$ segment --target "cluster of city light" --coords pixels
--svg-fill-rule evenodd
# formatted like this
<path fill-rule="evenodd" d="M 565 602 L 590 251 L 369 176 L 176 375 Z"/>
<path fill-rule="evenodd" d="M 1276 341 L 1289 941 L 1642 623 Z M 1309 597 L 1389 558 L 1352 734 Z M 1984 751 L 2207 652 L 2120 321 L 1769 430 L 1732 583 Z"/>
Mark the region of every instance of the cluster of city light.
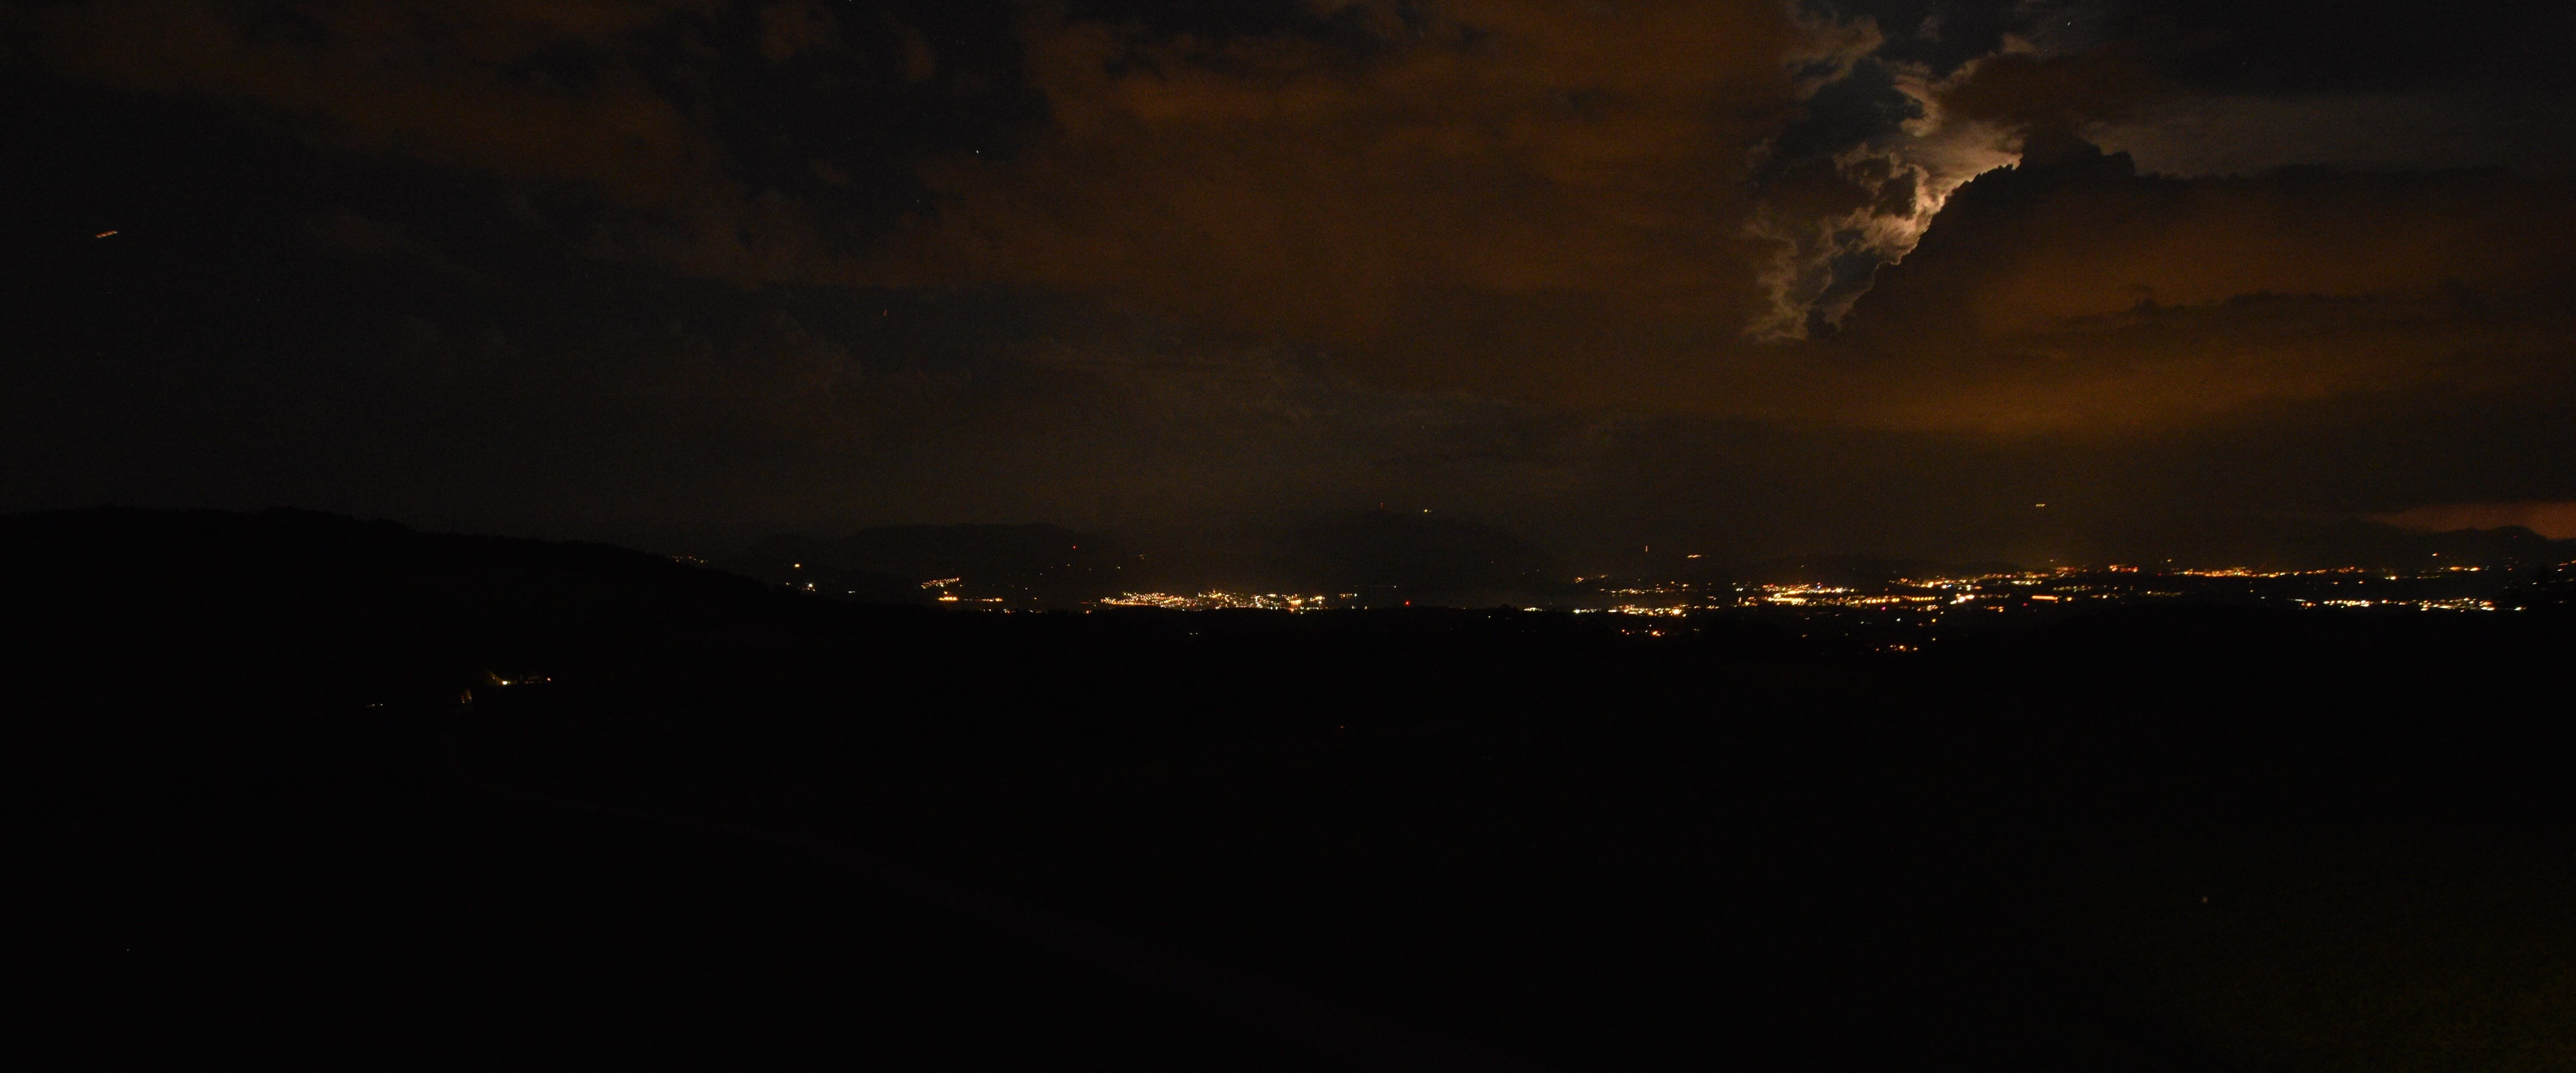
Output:
<path fill-rule="evenodd" d="M 2347 609 L 2376 608 L 2411 608 L 2424 611 L 2495 611 L 2497 606 L 2491 601 L 2473 598 L 2454 598 L 2435 600 L 2384 600 L 2362 599 L 2295 600 L 2301 607 L 2323 607 Z"/>
<path fill-rule="evenodd" d="M 2221 569 L 2179 569 L 2164 572 L 2170 575 L 2209 578 L 2248 578 L 2267 579 L 2340 575 L 2369 574 L 2382 577 L 2386 580 L 2399 580 L 2401 576 L 2393 574 L 2380 575 L 2360 567 L 2350 567 L 2289 571 L 2260 571 L 2243 567 Z M 2483 568 L 2471 567 L 2453 567 L 2446 570 L 2478 570 Z"/>
<path fill-rule="evenodd" d="M 1007 602 L 1005 597 L 964 597 L 947 590 L 962 583 L 962 577 L 950 577 L 919 582 L 919 588 L 926 590 L 941 590 L 934 600 L 943 603 L 970 603 L 1001 604 Z M 806 587 L 809 591 L 815 587 L 809 583 Z"/>
<path fill-rule="evenodd" d="M 1866 589 L 1819 583 L 1775 584 L 1736 588 L 1730 599 L 1722 586 L 1699 593 L 1687 582 L 1648 582 L 1594 590 L 1604 596 L 1659 597 L 1663 599 L 1630 600 L 1606 607 L 1555 607 L 1568 612 L 1674 617 L 1729 607 L 1748 609 L 1771 607 L 1937 613 L 1945 607 L 2006 611 L 2006 605 L 2069 605 L 2083 602 L 2183 598 L 2187 593 L 2093 583 L 2104 573 L 2141 574 L 2139 567 L 2121 565 L 2107 568 L 2065 567 L 1953 577 L 1902 578 Z M 1192 595 L 1155 592 L 1129 592 L 1095 601 L 1095 606 L 1203 610 L 1223 609 L 1305 611 L 1359 606 L 1357 594 L 1313 595 L 1209 590 Z M 2359 567 L 2290 571 L 2265 571 L 2247 567 L 2165 570 L 2156 575 L 2173 578 L 2238 579 L 2333 578 L 2362 582 L 2437 578 L 2488 569 L 2475 566 L 2450 566 L 2431 573 L 2391 574 Z M 2473 598 L 2420 599 L 2307 599 L 2287 592 L 2271 596 L 2298 607 L 2335 609 L 2404 608 L 2428 611 L 2495 611 L 2492 600 Z M 923 589 L 940 590 L 936 598 L 943 603 L 1004 603 L 1003 598 L 964 598 L 949 590 L 963 579 L 943 578 L 918 583 Z M 1607 582 L 1609 578 L 1579 578 L 1575 581 Z"/>
<path fill-rule="evenodd" d="M 1131 592 L 1097 601 L 1104 606 L 1127 607 L 1146 607 L 1176 610 L 1205 610 L 1238 609 L 1293 611 L 1323 610 L 1330 606 L 1334 598 L 1325 595 L 1247 594 L 1211 590 L 1194 595 Z M 1357 594 L 1342 594 L 1341 599 L 1347 601 L 1355 598 Z"/>
<path fill-rule="evenodd" d="M 1767 584 L 1760 587 L 1760 595 L 1742 597 L 1737 601 L 1740 606 L 1758 606 L 1766 604 L 1788 606 L 1803 606 L 1811 604 L 1840 604 L 1855 591 L 1851 588 L 1813 584 L 1799 584 L 1787 585 Z"/>
<path fill-rule="evenodd" d="M 1934 589 L 1951 589 L 2024 578 L 2038 578 L 2048 575 L 2024 574 L 1987 574 L 1965 577 L 1950 577 L 1902 578 L 1894 579 L 1894 584 L 1903 587 Z"/>
<path fill-rule="evenodd" d="M 1942 596 L 1910 593 L 1859 595 L 1854 588 L 1816 584 L 1775 585 L 1761 585 L 1759 593 L 1740 597 L 1734 602 L 1741 607 L 1776 606 L 1827 606 L 1881 608 L 1892 608 L 1941 602 Z M 1931 587 L 1913 583 L 1899 583 L 1914 587 Z"/>
<path fill-rule="evenodd" d="M 1770 584 L 1743 593 L 1731 602 L 1737 608 L 1781 607 L 1808 610 L 1832 608 L 1928 612 L 1970 605 L 1999 613 L 2011 606 L 2068 605 L 2091 602 L 2183 598 L 2186 593 L 2098 584 L 2101 573 L 2138 574 L 2138 567 L 2122 566 L 2106 570 L 2070 567 L 1956 577 L 1943 576 L 1898 578 L 1883 589 L 1859 590 L 1824 584 Z M 2297 579 L 2371 581 L 2404 581 L 2411 577 L 2429 579 L 2485 570 L 2481 567 L 2451 566 L 2437 572 L 2411 575 L 2393 574 L 2356 567 L 2292 571 L 2264 571 L 2248 568 L 2172 570 L 2162 576 L 2237 579 Z M 2431 611 L 2493 610 L 2493 602 L 2472 598 L 2440 599 L 2344 599 L 2319 601 L 2281 594 L 2289 604 L 2311 608 L 2401 607 Z"/>

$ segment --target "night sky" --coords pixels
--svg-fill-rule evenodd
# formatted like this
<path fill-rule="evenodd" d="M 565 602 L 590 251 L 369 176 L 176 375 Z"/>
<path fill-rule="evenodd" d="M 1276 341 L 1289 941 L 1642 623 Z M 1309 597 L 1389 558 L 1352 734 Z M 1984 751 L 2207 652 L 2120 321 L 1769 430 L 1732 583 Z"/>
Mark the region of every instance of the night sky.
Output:
<path fill-rule="evenodd" d="M 2377 517 L 2433 528 L 2514 524 L 2576 537 L 2576 10 L 2529 3 L 1887 2 L 958 3 L 677 0 L 109 0 L 0 9 L 8 276 L 0 343 L 0 507 L 297 505 L 454 529 L 686 548 L 895 522 L 1034 522 L 1145 532 L 1386 509 L 1476 518 L 1569 554 L 1656 543 L 1745 557 L 1819 551 L 2016 560 L 2132 556 L 2224 538 L 2252 550 L 2281 526 Z"/>

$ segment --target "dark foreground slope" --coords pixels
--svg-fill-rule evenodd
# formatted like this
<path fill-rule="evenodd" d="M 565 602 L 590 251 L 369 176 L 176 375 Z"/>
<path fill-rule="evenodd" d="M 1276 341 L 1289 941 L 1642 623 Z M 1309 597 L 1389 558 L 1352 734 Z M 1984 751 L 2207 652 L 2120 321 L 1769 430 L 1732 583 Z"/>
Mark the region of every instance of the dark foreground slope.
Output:
<path fill-rule="evenodd" d="M 344 1055 L 640 1051 L 730 1056 L 783 1047 L 900 1068 L 1012 1064 L 1310 1068 L 2557 1069 L 2576 1053 L 2576 826 L 2566 790 L 2569 623 L 2557 615 L 2353 616 L 2173 608 L 1966 635 L 1928 653 L 1877 653 L 1767 622 L 1439 611 L 1312 614 L 960 614 L 828 604 L 616 549 L 439 537 L 326 517 L 130 513 L 50 515 L 1 521 L 14 612 L 39 627 L 10 657 L 12 754 L 25 760 L 40 910 L 22 916 L 58 1032 L 96 1051 L 305 1047 Z"/>

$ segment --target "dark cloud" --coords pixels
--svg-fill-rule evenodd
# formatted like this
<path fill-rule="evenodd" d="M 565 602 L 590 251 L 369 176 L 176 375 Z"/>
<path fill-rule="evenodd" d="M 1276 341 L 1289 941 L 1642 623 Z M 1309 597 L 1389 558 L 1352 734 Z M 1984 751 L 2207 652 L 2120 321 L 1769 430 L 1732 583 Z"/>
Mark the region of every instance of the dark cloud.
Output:
<path fill-rule="evenodd" d="M 2244 173 L 2295 164 L 2426 168 L 2474 164 L 2566 169 L 2576 160 L 2564 147 L 2576 126 L 2576 79 L 2560 59 L 2576 41 L 2576 20 L 2549 4 L 2481 3 L 2430 9 L 2414 4 L 2236 4 L 2188 1 L 2105 5 L 2081 45 L 2008 47 L 1944 89 L 1944 106 L 1959 114 L 2008 125 L 2077 132 L 2115 148 L 2135 149 L 2148 169 L 2188 174 Z"/>
<path fill-rule="evenodd" d="M 2002 49 L 2009 35 L 2027 34 L 2032 23 L 2054 21 L 2074 4 L 1971 2 L 1955 0 L 1862 0 L 1858 2 L 1810 2 L 1805 7 L 1814 17 L 1837 22 L 1869 21 L 1881 40 L 1871 54 L 1883 63 L 1923 69 L 1936 78 L 1947 77 L 1965 65 Z"/>
<path fill-rule="evenodd" d="M 2104 50 L 2140 56 L 2166 78 L 2200 91 L 2281 95 L 2422 89 L 2471 83 L 2565 82 L 2564 48 L 2576 34 L 2576 22 L 2564 8 L 2494 0 L 2448 5 L 2437 11 L 2400 0 L 2333 2 L 2317 0 L 2254 4 L 2207 0 L 2161 0 L 2108 7 Z"/>
<path fill-rule="evenodd" d="M 2267 515 L 2397 514 L 2423 505 L 2576 501 L 2568 184 L 2533 131 L 2568 100 L 2544 54 L 2565 22 L 2518 12 L 2431 19 L 2391 8 L 2074 4 L 1101 3 L 1036 6 L 881 3 L 230 4 L 126 1 L 13 9 L 5 134 L 33 165 L 6 227 L 19 257 L 0 407 L 5 504 L 292 502 L 464 527 L 672 542 L 905 521 L 1043 520 L 1089 527 L 1194 525 L 1387 505 L 1491 520 L 1573 553 L 1683 540 L 1723 555 L 1825 550 L 2039 559 L 2101 552 Z M 2136 155 L 2095 151 L 2107 130 Z"/>
<path fill-rule="evenodd" d="M 2415 170 L 2477 166 L 2567 169 L 2576 158 L 2576 84 L 2556 57 L 2576 41 L 2576 20 L 2535 5 L 2477 5 L 2430 15 L 2418 5 L 2155 3 L 2133 2 L 1976 4 L 1858 3 L 1808 5 L 1811 18 L 1858 28 L 1866 41 L 1820 71 L 1804 98 L 1806 115 L 1769 142 L 1760 175 L 1771 185 L 1805 189 L 1806 205 L 1777 191 L 1759 227 L 1785 247 L 1766 277 L 1775 301 L 1755 334 L 1776 339 L 1808 337 L 1835 329 L 1881 266 L 1901 261 L 1957 184 L 2009 160 L 2025 138 L 2077 135 L 2133 153 L 2149 170 L 2188 175 L 2251 174 L 2290 164 Z M 1817 206 L 1815 190 L 1846 195 L 1847 205 Z"/>
<path fill-rule="evenodd" d="M 1744 232 L 1749 205 L 1739 178 L 1747 150 L 1796 105 L 1782 59 L 1804 36 L 1778 12 L 1761 6 L 1635 5 L 1612 9 L 1490 2 L 1447 6 L 1438 19 L 1379 18 L 1380 44 L 1365 51 L 1305 34 L 1227 38 L 1136 36 L 1106 24 L 1070 22 L 1034 31 L 1031 71 L 1056 120 L 1048 134 L 1008 161 L 952 160 L 928 172 L 942 208 L 885 251 L 882 278 L 906 283 L 998 279 L 1101 295 L 1170 314 L 1313 340 L 1390 383 L 1461 385 L 1528 396 L 1586 392 L 1590 373 L 1550 366 L 1566 347 L 1663 348 L 1660 338 L 1734 332 L 1761 302 L 1750 265 L 1764 245 Z"/>
<path fill-rule="evenodd" d="M 1961 191 L 1916 256 L 1890 271 L 1862 307 L 1884 330 L 2007 336 L 2147 306 L 2206 306 L 2242 296 L 2283 295 L 2359 298 L 2467 289 L 2492 295 L 2515 295 L 2566 279 L 2562 237 L 2576 231 L 2576 180 L 2488 171 L 2377 174 L 2294 169 L 2234 180 L 2188 180 L 2139 175 L 2130 159 L 2070 140 L 2057 156 L 1984 176 Z"/>
<path fill-rule="evenodd" d="M 232 119 L 367 157 L 420 164 L 509 188 L 522 217 L 549 223 L 600 255 L 692 274 L 741 278 L 807 278 L 823 274 L 927 197 L 912 169 L 924 154 L 999 152 L 1042 117 L 1042 104 L 1019 83 L 1018 44 L 1009 12 L 977 5 L 668 2 L 407 3 L 229 5 L 191 0 L 113 0 L 32 8 L 17 19 L 30 66 L 54 76 L 167 99 L 216 104 Z"/>

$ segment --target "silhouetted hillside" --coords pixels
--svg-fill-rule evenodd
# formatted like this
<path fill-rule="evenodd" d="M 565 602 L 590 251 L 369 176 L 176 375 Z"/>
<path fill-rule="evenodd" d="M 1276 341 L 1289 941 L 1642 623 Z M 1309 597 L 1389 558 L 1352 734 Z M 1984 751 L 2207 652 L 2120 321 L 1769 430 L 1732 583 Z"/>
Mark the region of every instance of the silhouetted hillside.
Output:
<path fill-rule="evenodd" d="M 852 605 L 617 548 L 436 535 L 309 513 L 89 511 L 0 519 L 0 577 L 33 638 L 6 650 L 39 965 L 68 1032 L 111 1049 L 145 1010 L 176 1034 L 458 1031 L 480 1042 L 549 1033 L 595 1051 L 740 1053 L 744 1032 L 862 1064 L 1218 1068 L 1705 1069 L 1713 1054 L 1764 1069 L 2186 1070 L 2501 1068 L 2556 1044 L 2576 887 L 2576 817 L 2563 790 L 2568 609 L 2415 614 L 2176 604 L 1947 622 L 1893 647 L 1845 614 L 1614 615 L 1402 607 L 1307 614 L 1131 609 L 980 614 Z M 1336 577 L 1477 584 L 1546 570 L 1544 560 L 1482 528 L 1376 515 L 1306 531 L 1277 560 Z"/>
<path fill-rule="evenodd" d="M 486 678 L 538 673 L 573 663 L 621 659 L 662 646 L 722 643 L 807 626 L 812 609 L 742 577 L 611 546 L 416 532 L 393 523 L 282 509 L 253 514 L 107 509 L 0 517 L 0 558 L 9 563 L 11 606 L 27 629 L 15 654 L 25 668 L 78 668 L 80 673 L 43 676 L 40 687 L 78 698 L 156 691 L 253 699 L 389 702 L 404 696 L 452 699 Z"/>
<path fill-rule="evenodd" d="M 2534 607 L 2561 610 L 2576 609 L 2576 562 L 2569 562 L 2533 571 L 2534 579 L 2522 586 L 2507 590 L 2503 595 L 2508 602 Z"/>

